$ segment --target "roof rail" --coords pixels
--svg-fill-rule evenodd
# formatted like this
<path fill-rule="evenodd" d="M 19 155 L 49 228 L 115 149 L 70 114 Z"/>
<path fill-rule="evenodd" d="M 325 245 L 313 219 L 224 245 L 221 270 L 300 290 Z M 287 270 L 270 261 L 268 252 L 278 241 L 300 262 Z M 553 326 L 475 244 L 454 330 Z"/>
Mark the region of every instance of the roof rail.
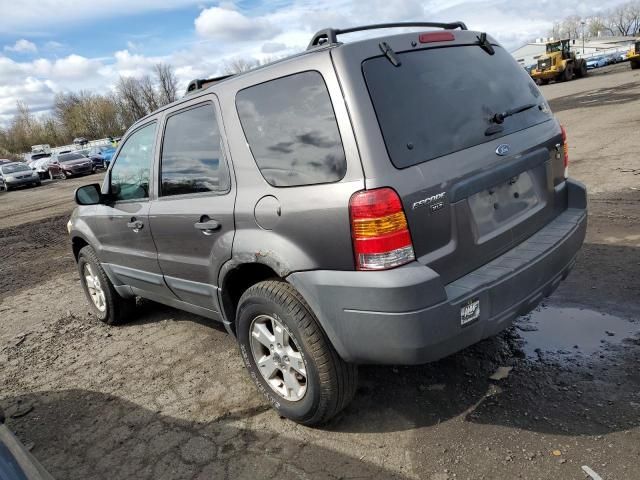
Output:
<path fill-rule="evenodd" d="M 232 74 L 226 75 L 218 77 L 206 79 L 195 79 L 190 82 L 187 87 L 185 95 L 191 94 L 199 90 L 206 88 L 211 85 L 219 82 L 234 75 Z"/>
<path fill-rule="evenodd" d="M 423 27 L 440 28 L 450 30 L 456 29 L 467 30 L 466 24 L 460 21 L 448 23 L 430 22 L 410 22 L 388 23 L 367 25 L 342 29 L 327 28 L 319 31 L 314 35 L 307 48 L 309 50 L 322 45 L 329 44 L 333 44 L 337 43 L 337 35 L 367 30 L 393 28 L 412 27 Z"/>

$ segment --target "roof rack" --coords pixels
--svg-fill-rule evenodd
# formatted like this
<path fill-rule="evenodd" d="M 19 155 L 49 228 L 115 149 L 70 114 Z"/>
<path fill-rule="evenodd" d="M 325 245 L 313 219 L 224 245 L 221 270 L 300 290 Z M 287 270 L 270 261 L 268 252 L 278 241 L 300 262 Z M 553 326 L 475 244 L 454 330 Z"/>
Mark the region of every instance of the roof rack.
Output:
<path fill-rule="evenodd" d="M 206 88 L 211 85 L 219 82 L 233 76 L 233 74 L 229 74 L 231 75 L 226 75 L 218 77 L 206 79 L 195 79 L 190 82 L 187 87 L 185 95 L 191 94 L 199 90 Z"/>
<path fill-rule="evenodd" d="M 342 29 L 327 28 L 319 31 L 314 35 L 307 48 L 309 50 L 324 45 L 337 43 L 337 35 L 367 30 L 393 28 L 412 27 L 423 27 L 440 28 L 450 30 L 456 29 L 467 30 L 466 24 L 460 21 L 448 23 L 430 22 L 410 22 L 388 23 L 367 25 Z"/>

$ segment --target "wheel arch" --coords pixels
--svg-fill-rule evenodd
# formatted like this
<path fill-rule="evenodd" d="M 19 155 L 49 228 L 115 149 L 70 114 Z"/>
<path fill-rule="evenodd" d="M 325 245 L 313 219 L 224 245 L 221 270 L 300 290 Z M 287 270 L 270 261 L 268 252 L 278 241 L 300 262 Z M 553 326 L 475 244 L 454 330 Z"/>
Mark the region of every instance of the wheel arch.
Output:
<path fill-rule="evenodd" d="M 71 239 L 72 245 L 72 249 L 74 256 L 75 260 L 77 263 L 80 250 L 86 246 L 88 246 L 91 244 L 81 235 L 76 233 L 72 235 Z"/>
<path fill-rule="evenodd" d="M 273 267 L 274 266 L 262 261 L 243 261 L 239 259 L 232 259 L 224 265 L 221 271 L 219 284 L 221 288 L 219 291 L 221 310 L 223 317 L 223 321 L 228 331 L 236 336 L 236 322 L 235 322 L 237 306 L 242 295 L 248 288 L 262 281 L 270 279 L 276 279 L 281 280 L 285 277 Z"/>

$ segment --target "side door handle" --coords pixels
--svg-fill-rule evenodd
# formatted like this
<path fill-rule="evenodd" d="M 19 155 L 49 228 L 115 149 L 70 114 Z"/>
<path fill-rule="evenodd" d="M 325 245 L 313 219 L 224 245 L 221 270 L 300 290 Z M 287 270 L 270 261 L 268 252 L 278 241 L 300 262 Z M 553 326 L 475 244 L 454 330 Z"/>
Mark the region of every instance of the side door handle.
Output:
<path fill-rule="evenodd" d="M 134 232 L 137 233 L 142 229 L 144 225 L 143 222 L 138 220 L 134 217 L 132 217 L 130 222 L 127 223 L 127 227 L 133 229 Z"/>
<path fill-rule="evenodd" d="M 194 224 L 194 227 L 199 230 L 201 230 L 204 235 L 212 235 L 214 231 L 220 229 L 221 225 L 218 221 L 211 219 L 207 216 L 202 216 L 200 221 Z"/>

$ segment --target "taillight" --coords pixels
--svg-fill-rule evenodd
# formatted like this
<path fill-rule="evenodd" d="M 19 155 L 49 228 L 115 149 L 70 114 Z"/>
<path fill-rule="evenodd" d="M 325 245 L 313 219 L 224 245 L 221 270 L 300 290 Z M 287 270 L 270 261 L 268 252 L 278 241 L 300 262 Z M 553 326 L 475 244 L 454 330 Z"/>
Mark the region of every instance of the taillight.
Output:
<path fill-rule="evenodd" d="M 385 187 L 357 192 L 351 197 L 349 205 L 352 235 L 356 265 L 357 270 L 380 270 L 392 268 L 409 262 L 415 259 L 412 243 L 401 201 L 397 194 L 393 189 Z"/>
<path fill-rule="evenodd" d="M 566 131 L 563 125 L 561 127 L 563 146 L 563 155 L 564 173 L 564 177 L 568 179 L 569 165 L 569 159 L 567 137 Z"/>

